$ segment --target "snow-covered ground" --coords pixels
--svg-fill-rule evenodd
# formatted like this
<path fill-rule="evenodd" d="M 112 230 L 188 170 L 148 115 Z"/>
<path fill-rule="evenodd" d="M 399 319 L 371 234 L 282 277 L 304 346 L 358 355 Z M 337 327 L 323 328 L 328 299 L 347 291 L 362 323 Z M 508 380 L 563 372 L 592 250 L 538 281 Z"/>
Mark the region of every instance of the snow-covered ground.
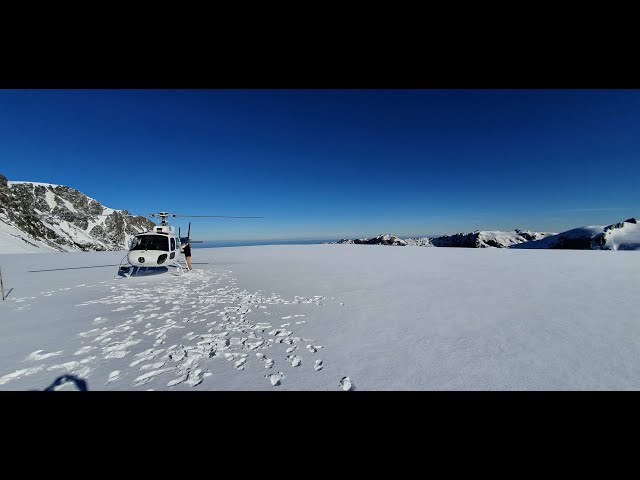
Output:
<path fill-rule="evenodd" d="M 0 255 L 0 265 L 8 298 L 0 304 L 0 390 L 43 390 L 64 373 L 86 381 L 88 390 L 336 390 L 437 390 L 640 389 L 640 294 L 640 255 L 633 251 L 522 250 L 503 249 L 409 248 L 327 244 L 194 249 L 194 271 L 178 277 L 171 272 L 131 279 L 114 279 L 123 252 L 92 252 Z M 61 388 L 74 389 L 68 382 Z"/>

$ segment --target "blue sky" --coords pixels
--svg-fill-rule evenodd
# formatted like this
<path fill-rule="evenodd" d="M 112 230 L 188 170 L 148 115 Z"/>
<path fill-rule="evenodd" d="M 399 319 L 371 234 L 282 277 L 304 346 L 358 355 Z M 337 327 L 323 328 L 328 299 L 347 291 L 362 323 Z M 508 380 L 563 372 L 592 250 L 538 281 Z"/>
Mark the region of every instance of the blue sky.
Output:
<path fill-rule="evenodd" d="M 165 210 L 179 214 L 261 216 L 265 219 L 192 219 L 192 237 L 205 240 L 248 239 L 316 239 L 359 238 L 390 232 L 401 236 L 447 234 L 481 229 L 559 231 L 585 225 L 609 224 L 640 215 L 640 203 L 637 185 L 640 172 L 640 90 L 350 90 L 0 90 L 0 171 L 9 179 L 64 184 L 77 189 L 110 207 L 144 213 Z"/>

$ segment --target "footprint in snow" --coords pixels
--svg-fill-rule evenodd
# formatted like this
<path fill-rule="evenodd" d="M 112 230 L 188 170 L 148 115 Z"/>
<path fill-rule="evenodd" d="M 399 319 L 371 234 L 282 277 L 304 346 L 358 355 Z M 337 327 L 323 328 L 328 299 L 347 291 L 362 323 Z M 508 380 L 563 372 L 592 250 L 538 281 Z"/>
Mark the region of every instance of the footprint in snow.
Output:
<path fill-rule="evenodd" d="M 134 386 L 140 386 L 145 384 L 149 382 L 156 376 L 174 369 L 174 367 L 169 367 L 171 368 L 166 368 L 150 372 L 142 375 L 136 378 L 133 382 Z"/>
<path fill-rule="evenodd" d="M 290 353 L 296 350 L 297 348 L 297 346 L 295 345 L 286 349 L 286 353 Z"/>
<path fill-rule="evenodd" d="M 245 365 L 247 361 L 247 360 L 246 356 L 245 358 L 242 358 L 234 363 L 234 366 L 239 370 L 243 370 L 245 369 Z"/>
<path fill-rule="evenodd" d="M 292 363 L 290 364 L 294 367 L 301 365 L 302 361 L 301 357 L 300 357 L 296 355 L 289 355 L 291 356 L 287 356 L 287 359 Z"/>
<path fill-rule="evenodd" d="M 9 374 L 0 377 L 0 386 L 8 382 L 19 378 L 24 375 L 25 376 L 30 375 L 36 373 L 40 371 L 44 368 L 44 365 L 39 365 L 37 366 L 19 370 Z"/>
<path fill-rule="evenodd" d="M 355 389 L 355 385 L 354 385 L 351 380 L 349 376 L 342 378 L 339 386 L 345 391 L 351 391 Z"/>
<path fill-rule="evenodd" d="M 187 373 L 178 378 L 171 381 L 167 383 L 167 387 L 171 387 L 183 382 L 188 379 L 188 373 Z"/>
<path fill-rule="evenodd" d="M 37 350 L 28 355 L 23 361 L 36 361 L 59 355 L 63 353 L 63 350 L 55 352 L 45 353 L 40 353 L 45 351 L 44 350 Z"/>
<path fill-rule="evenodd" d="M 92 350 L 98 348 L 94 346 L 85 346 L 76 351 L 73 355 L 81 355 L 87 353 Z"/>
<path fill-rule="evenodd" d="M 321 360 L 316 360 L 314 365 L 314 369 L 317 371 L 322 370 L 323 368 L 323 361 Z"/>
<path fill-rule="evenodd" d="M 55 370 L 55 369 L 66 370 L 71 370 L 78 367 L 80 363 L 76 361 L 71 361 L 61 364 L 53 365 L 47 368 L 48 371 Z"/>
<path fill-rule="evenodd" d="M 200 384 L 205 377 L 210 377 L 214 373 L 208 372 L 201 376 L 202 370 L 197 370 L 192 373 L 186 373 L 180 377 L 167 383 L 167 387 L 172 387 L 187 380 L 187 384 L 193 387 Z"/>
<path fill-rule="evenodd" d="M 273 366 L 274 362 L 272 359 L 266 357 L 266 355 L 262 353 L 256 353 L 257 358 L 258 357 L 260 361 L 265 363 L 265 368 L 269 369 Z"/>
<path fill-rule="evenodd" d="M 261 346 L 265 343 L 265 341 L 260 339 L 258 342 L 252 343 L 246 343 L 246 347 L 247 346 L 249 350 L 253 350 Z"/>
<path fill-rule="evenodd" d="M 228 361 L 232 361 L 239 356 L 240 356 L 240 354 L 236 352 L 230 353 L 232 352 L 226 352 L 223 354 L 225 359 Z"/>
<path fill-rule="evenodd" d="M 274 374 L 265 375 L 265 378 L 268 378 L 273 386 L 277 386 L 280 385 L 281 380 L 287 377 L 282 372 L 278 372 Z"/>
<path fill-rule="evenodd" d="M 186 381 L 187 384 L 193 387 L 196 386 L 202 382 L 204 377 L 203 378 L 202 370 L 200 369 L 196 369 L 195 371 L 191 372 L 190 371 L 188 375 L 189 377 Z"/>
<path fill-rule="evenodd" d="M 120 378 L 121 372 L 118 370 L 117 370 L 110 373 L 108 379 L 106 383 L 108 384 L 108 383 L 119 380 Z"/>
<path fill-rule="evenodd" d="M 158 369 L 164 366 L 166 362 L 162 361 L 157 363 L 151 364 L 147 364 L 140 367 L 140 371 L 141 370 Z"/>

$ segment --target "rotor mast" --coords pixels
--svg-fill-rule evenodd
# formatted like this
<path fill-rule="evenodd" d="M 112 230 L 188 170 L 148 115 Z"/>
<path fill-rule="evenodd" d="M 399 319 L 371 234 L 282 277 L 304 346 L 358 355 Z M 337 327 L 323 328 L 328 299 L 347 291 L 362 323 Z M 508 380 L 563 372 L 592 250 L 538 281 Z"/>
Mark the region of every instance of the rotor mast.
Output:
<path fill-rule="evenodd" d="M 162 226 L 166 226 L 168 225 L 167 218 L 169 217 L 173 217 L 177 216 L 175 214 L 171 214 L 167 212 L 159 212 L 155 214 L 149 214 L 150 217 L 156 217 L 160 218 L 160 225 Z"/>

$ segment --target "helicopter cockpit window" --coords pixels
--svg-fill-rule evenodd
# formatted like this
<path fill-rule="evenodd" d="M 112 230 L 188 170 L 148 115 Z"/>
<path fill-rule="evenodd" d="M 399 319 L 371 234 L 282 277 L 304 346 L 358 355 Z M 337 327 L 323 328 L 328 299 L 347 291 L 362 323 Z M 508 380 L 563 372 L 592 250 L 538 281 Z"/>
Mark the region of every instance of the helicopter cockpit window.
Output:
<path fill-rule="evenodd" d="M 169 251 L 169 244 L 167 236 L 155 235 L 145 235 L 134 238 L 132 250 L 152 250 Z"/>
<path fill-rule="evenodd" d="M 170 240 L 171 245 L 171 249 L 172 251 L 175 250 L 175 240 L 176 239 L 172 238 Z"/>

